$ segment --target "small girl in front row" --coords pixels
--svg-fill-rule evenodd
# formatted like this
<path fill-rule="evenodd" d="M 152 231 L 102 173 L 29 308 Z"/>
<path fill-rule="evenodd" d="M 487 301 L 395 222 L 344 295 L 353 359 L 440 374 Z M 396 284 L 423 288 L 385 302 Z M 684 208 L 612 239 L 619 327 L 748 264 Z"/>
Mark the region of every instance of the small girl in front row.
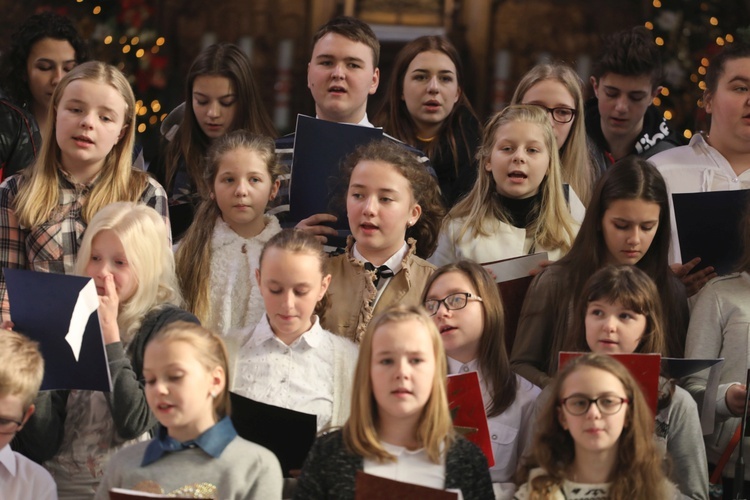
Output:
<path fill-rule="evenodd" d="M 329 267 L 332 279 L 329 291 L 331 306 L 322 319 L 322 327 L 359 343 L 371 318 L 394 304 L 417 305 L 427 280 L 434 270 L 434 266 L 424 260 L 434 251 L 440 222 L 444 213 L 437 183 L 413 153 L 393 141 L 383 139 L 360 147 L 347 157 L 342 166 L 341 179 L 346 179 L 348 187 L 345 201 L 348 220 L 353 239 L 349 240 L 345 253 L 332 258 Z"/>
<path fill-rule="evenodd" d="M 145 391 L 149 406 L 161 425 L 155 439 L 125 448 L 112 457 L 96 496 L 98 500 L 108 499 L 110 488 L 123 488 L 184 498 L 249 499 L 281 499 L 282 479 L 279 462 L 272 452 L 237 435 L 230 419 L 230 403 L 227 382 L 228 359 L 226 348 L 218 335 L 200 326 L 185 322 L 175 322 L 155 334 L 146 346 L 143 371 L 146 386 Z"/>
<path fill-rule="evenodd" d="M 72 499 L 89 498 L 95 493 L 107 461 L 114 452 L 128 441 L 140 438 L 155 425 L 156 421 L 147 404 L 141 375 L 145 345 L 151 336 L 165 325 L 178 320 L 198 322 L 194 316 L 179 308 L 182 302 L 174 269 L 174 261 L 168 238 L 168 228 L 160 215 L 150 207 L 130 202 L 118 202 L 102 208 L 92 219 L 84 235 L 75 269 L 76 274 L 93 278 L 100 301 L 98 313 L 112 380 L 112 392 L 80 391 L 45 391 L 40 393 L 35 402 L 37 410 L 19 436 L 26 442 L 24 453 L 41 463 L 51 472 L 58 486 L 58 497 Z"/>
<path fill-rule="evenodd" d="M 537 106 L 520 105 L 508 107 L 494 116 L 486 126 L 478 157 L 480 171 L 472 190 L 451 209 L 443 223 L 437 249 L 429 261 L 438 266 L 465 259 L 483 263 L 546 251 L 551 260 L 557 260 L 569 250 L 578 228 L 566 204 L 562 183 L 560 160 L 553 130 L 545 110 Z"/>
<path fill-rule="evenodd" d="M 329 258 L 315 237 L 301 230 L 285 229 L 270 239 L 261 251 L 255 277 L 264 301 L 266 312 L 257 326 L 249 331 L 249 340 L 239 350 L 232 391 L 264 403 L 316 415 L 318 431 L 330 426 L 342 426 L 349 416 L 351 384 L 358 353 L 357 345 L 322 328 L 316 313 L 325 307 L 325 295 L 332 277 L 326 271 Z"/>
<path fill-rule="evenodd" d="M 135 98 L 131 87 L 124 75 L 113 66 L 96 60 L 74 67 L 57 85 L 52 96 L 46 128 L 43 132 L 43 147 L 33 165 L 6 179 L 0 187 L 0 268 L 16 268 L 55 273 L 72 274 L 83 235 L 87 225 L 102 207 L 118 201 L 140 202 L 156 209 L 167 224 L 167 198 L 163 188 L 145 173 L 132 166 L 132 155 L 135 133 Z M 10 320 L 4 275 L 0 273 L 0 320 Z M 168 230 L 165 237 L 168 242 L 171 238 Z"/>
<path fill-rule="evenodd" d="M 654 282 L 638 267 L 609 265 L 596 272 L 586 284 L 573 325 L 573 332 L 581 332 L 564 350 L 571 351 L 589 351 L 600 354 L 661 353 L 664 345 L 664 319 L 660 298 Z M 663 376 L 659 381 L 660 386 L 655 435 L 662 452 L 666 451 L 671 462 L 670 475 L 683 494 L 692 499 L 703 500 L 708 498 L 708 468 L 703 437 L 697 405 L 688 392 Z"/>
<path fill-rule="evenodd" d="M 306 458 L 294 499 L 354 499 L 356 471 L 390 479 L 440 489 L 460 491 L 465 500 L 494 498 L 485 456 L 475 445 L 456 435 L 451 421 L 446 394 L 446 363 L 439 332 L 430 318 L 420 306 L 396 306 L 375 317 L 362 340 L 355 374 L 350 417 L 343 428 L 318 438 Z"/>
<path fill-rule="evenodd" d="M 234 338 L 238 329 L 251 330 L 263 316 L 263 302 L 260 292 L 253 279 L 263 245 L 275 234 L 281 230 L 278 220 L 265 212 L 268 202 L 274 198 L 279 188 L 279 169 L 273 139 L 238 129 L 219 138 L 208 149 L 205 176 L 211 194 L 201 202 L 194 221 L 181 241 L 176 254 L 177 273 L 180 280 L 188 309 L 196 315 L 204 325 L 225 336 L 230 352 L 235 352 L 248 339 Z"/>
<path fill-rule="evenodd" d="M 533 434 L 532 418 L 535 401 L 541 389 L 511 371 L 504 340 L 504 318 L 502 302 L 495 281 L 484 268 L 476 263 L 464 260 L 441 267 L 432 275 L 425 288 L 423 303 L 439 330 L 446 353 L 449 373 L 478 372 L 482 394 L 485 405 L 495 461 L 490 473 L 497 499 L 510 499 L 515 489 L 512 477 Z"/>
<path fill-rule="evenodd" d="M 665 477 L 661 466 L 662 456 L 656 449 L 653 437 L 653 416 L 637 383 L 625 366 L 609 356 L 587 354 L 569 361 L 553 382 L 551 395 L 536 423 L 537 430 L 531 462 L 521 469 L 519 477 L 521 484 L 513 499 L 574 500 L 605 498 L 610 500 L 653 499 L 665 500 L 682 498 L 677 490 Z"/>

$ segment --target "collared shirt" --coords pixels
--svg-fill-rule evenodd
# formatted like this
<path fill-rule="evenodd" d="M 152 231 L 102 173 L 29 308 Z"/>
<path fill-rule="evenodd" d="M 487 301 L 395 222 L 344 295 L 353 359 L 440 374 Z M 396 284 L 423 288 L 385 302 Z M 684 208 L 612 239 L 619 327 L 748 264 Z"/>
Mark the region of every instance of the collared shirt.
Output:
<path fill-rule="evenodd" d="M 393 480 L 443 490 L 445 483 L 445 455 L 441 455 L 441 462 L 437 465 L 430 460 L 425 449 L 409 450 L 403 447 L 380 441 L 381 446 L 388 452 L 396 457 L 396 462 L 389 461 L 381 462 L 377 460 L 364 458 L 363 468 L 365 473 Z"/>
<path fill-rule="evenodd" d="M 409 249 L 408 244 L 404 242 L 403 246 L 387 260 L 383 264 L 393 271 L 394 276 L 401 271 L 404 258 Z M 377 293 L 373 302 L 372 306 L 375 307 L 385 289 L 391 281 L 392 277 L 390 278 L 383 278 L 379 280 L 377 288 Z M 369 262 L 359 251 L 355 242 L 352 249 L 352 254 L 355 259 L 364 262 Z"/>
<path fill-rule="evenodd" d="M 335 355 L 332 334 L 321 327 L 316 315 L 311 328 L 289 346 L 274 335 L 265 313 L 247 343 L 241 348 L 238 357 L 233 391 L 254 400 L 288 409 L 316 415 L 318 430 L 324 429 L 331 421 L 333 410 L 334 378 L 334 361 Z"/>
<path fill-rule="evenodd" d="M 50 474 L 41 466 L 11 449 L 10 445 L 7 445 L 0 450 L 0 492 L 3 498 L 18 500 L 56 500 L 58 497 L 55 483 Z"/>
<path fill-rule="evenodd" d="M 47 221 L 34 228 L 24 228 L 20 226 L 15 210 L 15 200 L 19 187 L 20 174 L 9 177 L 0 186 L 0 268 L 7 267 L 65 274 L 71 274 L 86 226 L 81 214 L 91 191 L 98 179 L 88 184 L 77 184 L 61 170 L 58 184 L 59 204 Z M 169 227 L 166 193 L 158 183 L 149 177 L 139 202 L 154 208 L 162 216 Z M 0 273 L 0 319 L 9 320 L 9 308 L 4 275 Z"/>
<path fill-rule="evenodd" d="M 146 466 L 155 462 L 167 454 L 193 448 L 199 448 L 213 458 L 218 458 L 224 450 L 237 436 L 236 430 L 232 424 L 230 417 L 226 416 L 192 441 L 181 442 L 169 436 L 167 428 L 160 426 L 157 437 L 147 445 L 141 466 Z"/>

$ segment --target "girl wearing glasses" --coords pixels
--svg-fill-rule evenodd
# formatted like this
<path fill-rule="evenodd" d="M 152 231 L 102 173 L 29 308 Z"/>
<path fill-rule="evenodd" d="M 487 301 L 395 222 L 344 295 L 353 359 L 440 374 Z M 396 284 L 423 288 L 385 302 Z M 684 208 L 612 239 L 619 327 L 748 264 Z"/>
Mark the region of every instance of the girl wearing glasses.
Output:
<path fill-rule="evenodd" d="M 441 267 L 433 274 L 426 286 L 422 302 L 440 332 L 447 359 L 449 373 L 477 372 L 485 405 L 495 462 L 490 472 L 496 499 L 510 499 L 515 489 L 512 477 L 532 435 L 532 415 L 535 401 L 540 389 L 521 377 L 512 373 L 505 348 L 503 306 L 494 280 L 484 268 L 471 261 L 461 261 Z"/>
<path fill-rule="evenodd" d="M 407 44 L 397 55 L 386 95 L 379 111 L 374 121 L 395 137 L 422 150 L 429 158 L 436 172 L 444 202 L 449 208 L 471 189 L 477 174 L 477 163 L 474 156 L 481 137 L 481 125 L 463 90 L 463 72 L 460 57 L 455 47 L 445 38 L 436 36 L 423 36 Z"/>
<path fill-rule="evenodd" d="M 589 498 L 606 498 L 613 500 L 656 498 L 661 499 L 682 498 L 676 488 L 665 478 L 661 465 L 661 454 L 656 450 L 653 438 L 653 417 L 635 380 L 624 365 L 608 356 L 588 354 L 570 361 L 555 380 L 552 393 L 537 421 L 533 457 L 519 472 L 520 486 L 513 499 L 520 500 L 535 498 L 558 500 L 571 500 Z"/>
<path fill-rule="evenodd" d="M 436 251 L 429 261 L 439 266 L 465 259 L 483 263 L 544 251 L 548 252 L 551 260 L 557 260 L 568 251 L 577 231 L 577 226 L 567 208 L 562 185 L 559 159 L 553 131 L 545 112 L 537 106 L 511 106 L 497 114 L 488 122 L 477 157 L 481 166 L 479 175 L 470 193 L 451 209 L 443 223 Z"/>
<path fill-rule="evenodd" d="M 553 128 L 560 157 L 563 182 L 568 183 L 583 202 L 584 206 L 588 205 L 596 178 L 597 171 L 589 153 L 586 138 L 583 111 L 583 83 L 572 68 L 562 63 L 544 63 L 536 66 L 526 73 L 516 88 L 511 104 L 531 104 L 539 106 L 547 111 Z"/>
<path fill-rule="evenodd" d="M 662 353 L 664 343 L 664 332 L 662 308 L 656 287 L 653 282 L 644 272 L 633 266 L 606 266 L 594 274 L 587 282 L 582 295 L 572 331 L 586 334 L 576 336 L 564 350 L 569 351 L 589 351 L 600 354 Z M 692 499 L 708 499 L 708 468 L 697 406 L 688 392 L 664 377 L 660 377 L 660 389 L 655 431 L 657 443 L 662 450 L 667 452 L 672 463 L 671 477 L 683 494 Z"/>

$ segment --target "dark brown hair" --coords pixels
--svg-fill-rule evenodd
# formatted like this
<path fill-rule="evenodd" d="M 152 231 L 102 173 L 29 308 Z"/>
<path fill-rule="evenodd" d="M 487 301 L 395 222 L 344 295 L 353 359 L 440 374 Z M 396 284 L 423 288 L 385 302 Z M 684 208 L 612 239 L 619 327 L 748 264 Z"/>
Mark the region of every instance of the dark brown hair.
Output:
<path fill-rule="evenodd" d="M 603 41 L 601 52 L 592 67 L 592 74 L 597 81 L 602 77 L 609 73 L 626 76 L 638 77 L 646 75 L 650 77 L 652 89 L 660 85 L 663 77 L 662 70 L 661 53 L 653 38 L 651 31 L 641 25 L 612 34 Z"/>
<path fill-rule="evenodd" d="M 347 16 L 340 16 L 332 19 L 319 28 L 315 34 L 312 41 L 312 47 L 314 48 L 318 41 L 329 33 L 337 34 L 355 42 L 359 42 L 365 44 L 372 50 L 373 56 L 373 68 L 377 68 L 379 63 L 380 51 L 380 44 L 375 34 L 370 26 L 362 21 L 353 17 Z"/>

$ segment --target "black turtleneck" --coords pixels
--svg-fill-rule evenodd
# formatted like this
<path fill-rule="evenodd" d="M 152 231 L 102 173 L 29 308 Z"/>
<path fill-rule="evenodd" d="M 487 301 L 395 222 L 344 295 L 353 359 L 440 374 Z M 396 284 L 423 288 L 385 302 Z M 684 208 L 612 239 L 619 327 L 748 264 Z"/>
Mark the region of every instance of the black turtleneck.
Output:
<path fill-rule="evenodd" d="M 526 228 L 534 217 L 536 217 L 541 203 L 541 192 L 538 192 L 536 195 L 521 199 L 510 198 L 497 194 L 502 205 L 505 209 L 513 226 L 519 228 Z"/>

